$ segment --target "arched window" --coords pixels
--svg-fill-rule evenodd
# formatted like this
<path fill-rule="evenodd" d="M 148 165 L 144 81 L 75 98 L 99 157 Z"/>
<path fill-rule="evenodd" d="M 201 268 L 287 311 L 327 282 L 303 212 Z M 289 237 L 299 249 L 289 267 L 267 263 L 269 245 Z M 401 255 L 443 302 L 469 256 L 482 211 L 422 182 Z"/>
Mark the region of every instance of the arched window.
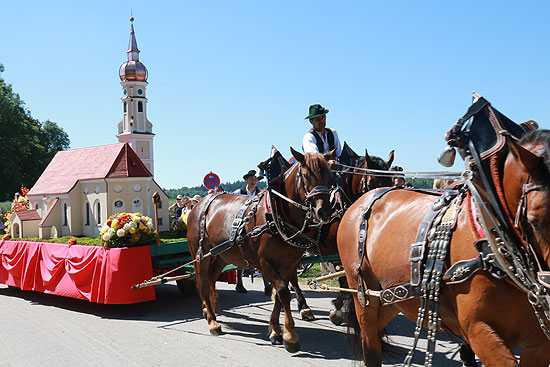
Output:
<path fill-rule="evenodd" d="M 90 206 L 89 202 L 86 202 L 85 209 L 85 216 L 86 222 L 85 220 L 85 225 L 89 226 L 90 224 Z"/>
<path fill-rule="evenodd" d="M 63 225 L 66 226 L 68 225 L 68 208 L 67 203 L 64 203 L 63 208 Z"/>
<path fill-rule="evenodd" d="M 99 201 L 98 201 L 96 206 L 97 210 L 97 224 L 101 224 L 101 205 Z"/>
<path fill-rule="evenodd" d="M 127 102 L 124 102 L 123 107 L 123 112 L 126 113 L 127 111 Z"/>
<path fill-rule="evenodd" d="M 143 112 L 143 104 L 140 100 L 138 103 L 138 112 Z"/>

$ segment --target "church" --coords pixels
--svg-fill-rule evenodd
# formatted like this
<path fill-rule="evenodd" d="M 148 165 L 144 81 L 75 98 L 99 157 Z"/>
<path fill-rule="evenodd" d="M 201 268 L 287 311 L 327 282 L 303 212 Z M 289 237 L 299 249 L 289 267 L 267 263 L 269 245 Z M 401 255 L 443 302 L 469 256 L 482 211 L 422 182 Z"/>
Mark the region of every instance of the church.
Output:
<path fill-rule="evenodd" d="M 146 94 L 148 70 L 140 60 L 132 17 L 129 44 L 126 61 L 120 66 L 119 73 L 122 90 L 122 119 L 118 124 L 117 143 L 106 145 L 67 150 L 58 152 L 27 195 L 31 204 L 32 210 L 15 212 L 12 218 L 12 238 L 39 237 L 44 239 L 69 235 L 82 235 L 90 237 L 97 237 L 103 224 L 109 216 L 122 212 L 139 212 L 155 219 L 154 205 L 151 198 L 155 191 L 160 195 L 161 201 L 158 212 L 159 230 L 169 230 L 168 197 L 154 179 L 154 157 L 152 124 L 147 118 L 147 99 Z"/>

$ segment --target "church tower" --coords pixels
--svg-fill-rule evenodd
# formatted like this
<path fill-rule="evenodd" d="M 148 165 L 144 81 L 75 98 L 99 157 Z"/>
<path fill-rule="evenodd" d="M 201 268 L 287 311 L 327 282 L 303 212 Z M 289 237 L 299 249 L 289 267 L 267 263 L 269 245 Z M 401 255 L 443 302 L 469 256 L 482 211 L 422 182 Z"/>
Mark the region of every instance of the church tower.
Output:
<path fill-rule="evenodd" d="M 119 72 L 123 94 L 122 98 L 123 118 L 118 125 L 118 132 L 117 137 L 120 142 L 128 142 L 152 174 L 154 174 L 153 139 L 155 135 L 152 132 L 152 125 L 147 118 L 147 103 L 146 92 L 148 72 L 144 64 L 139 61 L 139 52 L 135 36 L 133 24 L 134 18 L 130 17 L 131 27 L 129 45 L 127 52 L 128 61 L 124 62 L 120 67 Z"/>

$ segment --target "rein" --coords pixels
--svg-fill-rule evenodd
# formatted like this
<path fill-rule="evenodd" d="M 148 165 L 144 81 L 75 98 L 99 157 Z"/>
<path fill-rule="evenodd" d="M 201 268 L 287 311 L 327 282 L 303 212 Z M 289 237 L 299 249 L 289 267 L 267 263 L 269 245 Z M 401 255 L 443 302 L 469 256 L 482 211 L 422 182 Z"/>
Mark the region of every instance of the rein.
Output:
<path fill-rule="evenodd" d="M 394 171 L 381 170 L 365 168 L 355 167 L 338 163 L 337 165 L 345 169 L 350 169 L 361 172 L 335 171 L 344 174 L 359 174 L 375 176 L 381 176 L 385 177 L 397 175 L 412 178 L 420 178 L 433 179 L 437 178 L 446 179 L 452 179 L 461 178 L 463 174 L 462 172 L 436 171 L 427 172 L 405 171 L 400 171 L 393 173 Z"/>

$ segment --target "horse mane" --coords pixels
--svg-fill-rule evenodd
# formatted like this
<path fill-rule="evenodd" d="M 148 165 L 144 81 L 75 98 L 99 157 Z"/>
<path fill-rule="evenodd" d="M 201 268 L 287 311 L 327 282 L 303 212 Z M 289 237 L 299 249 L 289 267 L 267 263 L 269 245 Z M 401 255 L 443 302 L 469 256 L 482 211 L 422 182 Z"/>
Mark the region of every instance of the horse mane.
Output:
<path fill-rule="evenodd" d="M 550 130 L 544 129 L 539 130 L 531 130 L 520 139 L 519 142 L 520 145 L 531 143 L 540 143 L 544 145 L 544 148 L 542 152 L 537 152 L 537 155 L 544 157 L 545 164 L 547 169 L 547 173 L 550 173 L 550 153 L 549 149 L 550 145 Z"/>
<path fill-rule="evenodd" d="M 321 172 L 325 172 L 329 169 L 328 162 L 324 159 L 323 154 L 310 152 L 304 155 L 305 159 L 305 164 L 309 169 L 313 177 L 319 182 L 323 182 L 323 177 Z"/>

